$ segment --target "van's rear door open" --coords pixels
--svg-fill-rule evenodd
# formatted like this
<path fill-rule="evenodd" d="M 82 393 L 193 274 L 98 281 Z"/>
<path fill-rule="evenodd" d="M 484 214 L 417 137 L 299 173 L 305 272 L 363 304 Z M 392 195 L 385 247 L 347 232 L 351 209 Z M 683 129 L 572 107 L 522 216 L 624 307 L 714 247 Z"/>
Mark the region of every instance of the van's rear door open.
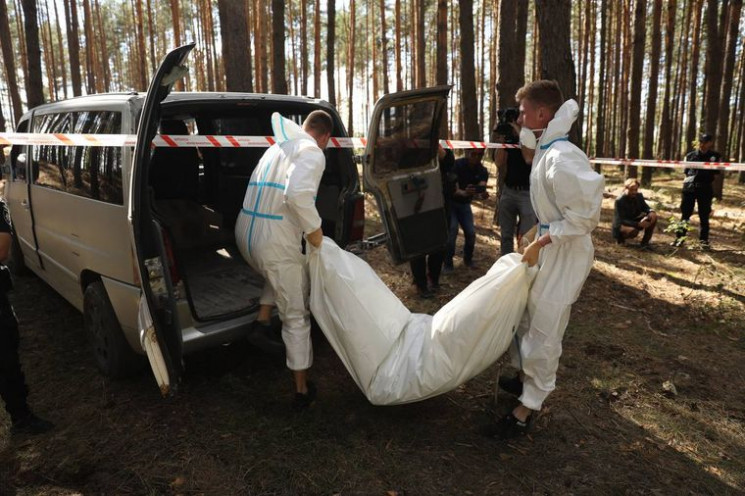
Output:
<path fill-rule="evenodd" d="M 192 43 L 175 49 L 167 54 L 151 81 L 142 110 L 137 133 L 137 141 L 133 161 L 128 210 L 143 296 L 141 300 L 140 322 L 146 322 L 142 342 L 161 391 L 165 395 L 174 392 L 183 371 L 181 327 L 178 322 L 173 283 L 169 269 L 170 259 L 168 255 L 169 247 L 161 226 L 153 216 L 148 191 L 148 172 L 152 154 L 151 143 L 158 129 L 162 102 L 170 92 L 174 83 L 182 78 L 187 72 L 183 62 L 196 44 Z"/>
<path fill-rule="evenodd" d="M 375 196 L 387 235 L 387 246 L 395 263 L 400 263 L 444 247 L 447 241 L 447 223 L 441 175 L 438 165 L 439 132 L 450 89 L 449 85 L 384 95 L 376 104 L 367 137 L 368 141 L 363 160 L 364 182 L 365 188 Z"/>

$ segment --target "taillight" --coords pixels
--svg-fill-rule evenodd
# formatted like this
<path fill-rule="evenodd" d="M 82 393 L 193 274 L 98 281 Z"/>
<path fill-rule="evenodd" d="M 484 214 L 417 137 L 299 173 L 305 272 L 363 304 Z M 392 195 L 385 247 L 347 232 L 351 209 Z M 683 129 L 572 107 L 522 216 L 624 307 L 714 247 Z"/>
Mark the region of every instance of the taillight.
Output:
<path fill-rule="evenodd" d="M 179 283 L 181 279 L 176 265 L 175 260 L 172 243 L 169 236 L 165 230 L 161 228 L 161 233 L 164 244 L 165 251 L 167 259 L 167 263 L 173 286 Z"/>
<path fill-rule="evenodd" d="M 353 209 L 352 223 L 351 226 L 349 242 L 361 241 L 364 236 L 365 219 L 364 204 L 364 196 L 360 195 L 355 201 Z"/>

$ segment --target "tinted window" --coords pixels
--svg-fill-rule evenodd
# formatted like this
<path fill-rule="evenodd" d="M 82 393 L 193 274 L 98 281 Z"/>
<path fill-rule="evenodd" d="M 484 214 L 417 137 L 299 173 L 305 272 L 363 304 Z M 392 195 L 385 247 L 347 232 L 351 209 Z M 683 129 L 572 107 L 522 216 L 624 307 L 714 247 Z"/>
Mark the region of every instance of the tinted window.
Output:
<path fill-rule="evenodd" d="M 417 168 L 433 163 L 436 151 L 437 139 L 432 133 L 438 131 L 434 127 L 437 107 L 437 101 L 423 101 L 415 103 L 391 107 L 384 110 L 378 126 L 378 133 L 374 150 L 374 158 L 373 173 L 378 174 L 383 174 L 399 170 Z"/>
<path fill-rule="evenodd" d="M 121 147 L 84 147 L 42 146 L 34 148 L 35 184 L 67 192 L 76 195 L 112 203 L 123 204 Z M 117 134 L 121 132 L 121 114 L 117 112 L 101 111 L 90 111 L 65 114 L 53 114 L 39 117 L 35 126 L 36 132 L 47 133 L 106 134 Z"/>
<path fill-rule="evenodd" d="M 34 184 L 65 192 L 64 173 L 65 164 L 70 147 L 42 145 L 33 147 L 32 158 L 33 176 Z M 35 133 L 67 133 L 71 132 L 70 118 L 69 114 L 48 114 L 35 117 L 33 129 Z"/>

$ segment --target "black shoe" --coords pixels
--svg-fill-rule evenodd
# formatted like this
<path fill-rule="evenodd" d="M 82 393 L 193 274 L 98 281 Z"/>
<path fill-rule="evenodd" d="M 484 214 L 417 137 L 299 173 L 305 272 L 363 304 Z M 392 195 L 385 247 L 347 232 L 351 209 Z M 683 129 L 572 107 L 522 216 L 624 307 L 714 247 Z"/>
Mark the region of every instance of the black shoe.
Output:
<path fill-rule="evenodd" d="M 434 295 L 429 289 L 425 288 L 426 289 L 418 288 L 418 294 L 419 298 L 424 299 L 431 299 L 435 296 Z"/>
<path fill-rule="evenodd" d="M 504 377 L 500 377 L 498 381 L 499 387 L 506 392 L 518 397 L 522 395 L 523 389 L 523 384 L 518 375 L 513 376 L 515 377 L 510 378 Z"/>
<path fill-rule="evenodd" d="M 54 428 L 54 424 L 44 419 L 38 417 L 32 413 L 31 413 L 12 424 L 11 429 L 11 434 L 30 434 L 32 435 L 45 433 Z"/>
<path fill-rule="evenodd" d="M 247 338 L 248 342 L 252 345 L 267 353 L 274 354 L 279 354 L 284 353 L 285 349 L 284 343 L 275 335 L 274 330 L 270 324 L 260 322 L 256 321 L 248 333 Z"/>
<path fill-rule="evenodd" d="M 519 421 L 511 412 L 500 419 L 495 423 L 490 424 L 481 429 L 482 434 L 488 437 L 492 437 L 503 440 L 513 439 L 514 438 L 523 436 L 529 432 L 533 415 L 531 414 L 525 422 Z"/>
<path fill-rule="evenodd" d="M 307 393 L 303 394 L 303 393 L 296 392 L 293 400 L 292 407 L 293 412 L 300 412 L 310 407 L 316 398 L 317 390 L 313 382 L 307 381 Z"/>
<path fill-rule="evenodd" d="M 640 250 L 645 251 L 649 251 L 654 252 L 655 250 L 653 246 L 649 243 L 641 243 L 639 247 L 640 247 Z"/>

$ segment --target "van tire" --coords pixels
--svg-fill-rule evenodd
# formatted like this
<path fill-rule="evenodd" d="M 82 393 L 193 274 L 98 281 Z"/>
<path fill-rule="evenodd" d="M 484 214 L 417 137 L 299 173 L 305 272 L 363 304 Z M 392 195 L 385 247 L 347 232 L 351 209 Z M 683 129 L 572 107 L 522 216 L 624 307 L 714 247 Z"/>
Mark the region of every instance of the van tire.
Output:
<path fill-rule="evenodd" d="M 10 270 L 12 275 L 17 276 L 23 276 L 28 275 L 30 271 L 26 268 L 24 257 L 16 235 L 12 232 L 12 238 L 10 254 L 8 260 L 8 267 Z"/>
<path fill-rule="evenodd" d="M 94 281 L 87 286 L 84 293 L 84 328 L 98 368 L 105 376 L 115 379 L 131 376 L 142 368 L 143 358 L 134 352 L 125 338 L 102 281 Z"/>

